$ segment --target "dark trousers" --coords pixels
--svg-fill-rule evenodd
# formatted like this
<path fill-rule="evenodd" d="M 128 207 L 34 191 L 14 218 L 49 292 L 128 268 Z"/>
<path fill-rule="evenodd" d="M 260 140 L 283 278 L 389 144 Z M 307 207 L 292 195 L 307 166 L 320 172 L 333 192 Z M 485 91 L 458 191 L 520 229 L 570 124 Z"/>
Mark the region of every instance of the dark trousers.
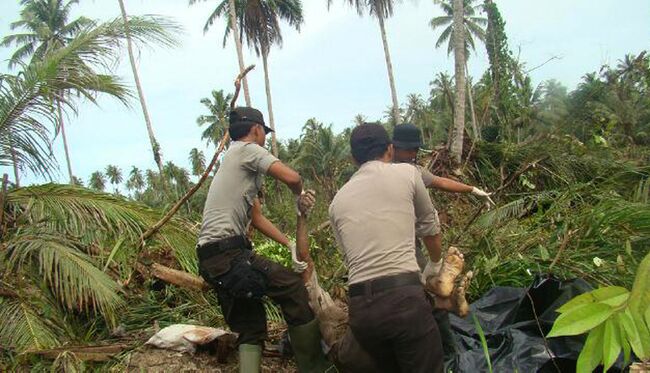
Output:
<path fill-rule="evenodd" d="M 438 373 L 443 371 L 443 351 L 437 325 L 432 313 L 432 308 L 421 285 L 408 285 L 373 293 L 366 292 L 365 294 L 351 297 L 349 310 L 350 318 L 349 322 L 351 330 L 359 344 L 373 357 L 380 372 L 407 372 Z"/>
<path fill-rule="evenodd" d="M 224 287 L 222 279 L 227 276 L 234 262 L 242 260 L 246 260 L 250 265 L 251 270 L 262 273 L 265 280 L 265 294 L 281 307 L 285 320 L 289 326 L 296 326 L 305 324 L 313 320 L 314 316 L 308 304 L 308 296 L 300 275 L 247 249 L 236 249 L 227 251 L 198 262 L 201 276 L 215 289 L 226 322 L 232 331 L 239 333 L 238 344 L 262 344 L 267 336 L 266 314 L 262 299 L 258 297 L 246 297 L 234 296 L 228 288 Z"/>

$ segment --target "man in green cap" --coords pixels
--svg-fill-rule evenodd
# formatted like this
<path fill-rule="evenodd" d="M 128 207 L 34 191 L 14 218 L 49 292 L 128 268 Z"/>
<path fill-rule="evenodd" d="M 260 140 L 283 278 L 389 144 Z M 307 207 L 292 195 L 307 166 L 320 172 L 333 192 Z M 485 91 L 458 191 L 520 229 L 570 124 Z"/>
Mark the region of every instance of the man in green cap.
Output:
<path fill-rule="evenodd" d="M 248 107 L 239 107 L 231 111 L 228 130 L 232 141 L 210 186 L 203 213 L 203 219 L 198 241 L 197 251 L 200 275 L 215 289 L 226 322 L 233 331 L 238 333 L 240 372 L 259 372 L 263 344 L 267 334 L 266 316 L 262 297 L 267 296 L 280 305 L 286 321 L 299 372 L 324 372 L 332 365 L 325 357 L 321 348 L 319 326 L 309 306 L 307 292 L 299 274 L 306 268 L 306 263 L 297 260 L 295 245 L 263 215 L 258 197 L 265 175 L 270 176 L 287 185 L 295 195 L 299 213 L 305 214 L 314 204 L 313 194 L 304 192 L 300 175 L 280 161 L 264 148 L 266 134 L 272 131 L 264 122 L 263 116 L 258 110 Z M 294 272 L 255 253 L 246 234 L 250 224 L 267 237 L 290 249 L 292 256 Z"/>

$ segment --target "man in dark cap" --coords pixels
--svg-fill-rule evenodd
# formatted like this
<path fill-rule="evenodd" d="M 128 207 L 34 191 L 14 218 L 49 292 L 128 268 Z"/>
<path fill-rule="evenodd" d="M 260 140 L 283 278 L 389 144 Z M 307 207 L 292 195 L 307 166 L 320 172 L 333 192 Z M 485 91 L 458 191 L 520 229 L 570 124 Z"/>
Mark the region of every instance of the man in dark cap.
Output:
<path fill-rule="evenodd" d="M 433 188 L 454 193 L 471 193 L 485 199 L 488 204 L 493 203 L 489 194 L 478 188 L 446 178 L 436 176 L 416 163 L 418 152 L 423 146 L 420 129 L 413 124 L 405 123 L 395 127 L 393 134 L 394 157 L 393 161 L 397 163 L 407 163 L 416 165 L 421 174 L 423 182 L 427 188 Z M 456 349 L 447 311 L 436 309 L 434 315 L 439 327 L 445 353 L 445 360 L 453 357 Z M 442 261 L 437 262 L 427 261 L 417 243 L 416 256 L 421 269 L 423 270 L 422 279 L 425 280 L 437 274 L 442 266 Z M 434 251 L 441 252 L 442 246 L 439 222 L 436 211 L 437 233 L 434 239 Z"/>
<path fill-rule="evenodd" d="M 300 175 L 281 162 L 264 148 L 265 137 L 271 130 L 265 123 L 262 115 L 258 110 L 248 107 L 240 107 L 231 111 L 228 130 L 232 141 L 211 184 L 205 204 L 197 251 L 200 274 L 215 289 L 226 322 L 234 332 L 239 333 L 238 341 L 240 361 L 240 372 L 259 372 L 261 353 L 267 330 L 265 310 L 262 297 L 266 295 L 280 305 L 287 324 L 299 372 L 322 372 L 332 365 L 326 360 L 321 348 L 319 326 L 308 304 L 307 292 L 298 273 L 306 269 L 306 264 L 297 260 L 295 245 L 263 215 L 258 197 L 265 175 L 269 175 L 287 185 L 295 195 L 299 213 L 306 214 L 314 202 L 313 194 L 304 192 Z M 264 235 L 290 249 L 292 254 L 294 272 L 255 253 L 246 233 L 250 224 Z"/>
<path fill-rule="evenodd" d="M 349 325 L 354 338 L 375 361 L 379 370 L 387 372 L 442 372 L 442 348 L 437 325 L 432 315 L 432 307 L 425 295 L 414 253 L 416 235 L 429 245 L 435 232 L 435 212 L 419 172 L 413 165 L 392 163 L 393 148 L 386 130 L 379 124 L 362 124 L 352 131 L 350 142 L 353 157 L 360 168 L 334 197 L 329 209 L 330 221 L 339 247 L 342 251 L 349 276 Z M 430 251 L 433 263 L 441 260 Z"/>

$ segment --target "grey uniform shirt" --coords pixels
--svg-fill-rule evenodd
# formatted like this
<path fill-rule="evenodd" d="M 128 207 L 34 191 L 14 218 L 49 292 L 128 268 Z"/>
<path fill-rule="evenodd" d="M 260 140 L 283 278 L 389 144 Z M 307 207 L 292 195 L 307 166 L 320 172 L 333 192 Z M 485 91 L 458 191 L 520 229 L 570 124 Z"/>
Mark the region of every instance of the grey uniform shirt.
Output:
<path fill-rule="evenodd" d="M 394 164 L 377 161 L 372 161 L 364 164 L 337 193 L 329 208 L 330 221 L 339 247 L 343 253 L 345 262 L 349 272 L 349 283 L 353 284 L 379 277 L 409 272 L 420 272 L 415 258 L 415 237 L 434 235 L 436 231 L 436 216 L 427 191 L 423 183 L 420 171 L 410 164 Z"/>
<path fill-rule="evenodd" d="M 421 172 L 421 176 L 424 184 L 427 188 L 433 183 L 435 176 L 429 171 L 425 168 L 419 165 L 416 165 L 417 169 Z"/>
<path fill-rule="evenodd" d="M 279 160 L 267 150 L 257 144 L 238 141 L 233 141 L 225 153 L 218 170 L 210 185 L 203 213 L 203 219 L 198 241 L 199 246 L 228 237 L 245 235 L 247 227 L 251 219 L 251 208 L 262 186 L 264 176 L 272 164 Z"/>

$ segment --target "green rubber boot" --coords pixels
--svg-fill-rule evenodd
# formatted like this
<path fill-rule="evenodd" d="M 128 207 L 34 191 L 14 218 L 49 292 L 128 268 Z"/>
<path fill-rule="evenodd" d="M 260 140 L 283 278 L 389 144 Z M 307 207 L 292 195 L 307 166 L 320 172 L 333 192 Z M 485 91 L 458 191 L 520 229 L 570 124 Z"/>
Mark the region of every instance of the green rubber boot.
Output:
<path fill-rule="evenodd" d="M 239 368 L 240 373 L 258 373 L 260 369 L 262 353 L 262 349 L 260 345 L 242 344 L 239 347 Z"/>
<path fill-rule="evenodd" d="M 325 356 L 321 347 L 321 335 L 319 327 L 318 320 L 315 319 L 305 324 L 298 326 L 290 326 L 288 329 L 292 348 L 294 353 L 297 366 L 300 373 L 321 373 L 331 371 L 335 372 L 333 365 Z"/>

